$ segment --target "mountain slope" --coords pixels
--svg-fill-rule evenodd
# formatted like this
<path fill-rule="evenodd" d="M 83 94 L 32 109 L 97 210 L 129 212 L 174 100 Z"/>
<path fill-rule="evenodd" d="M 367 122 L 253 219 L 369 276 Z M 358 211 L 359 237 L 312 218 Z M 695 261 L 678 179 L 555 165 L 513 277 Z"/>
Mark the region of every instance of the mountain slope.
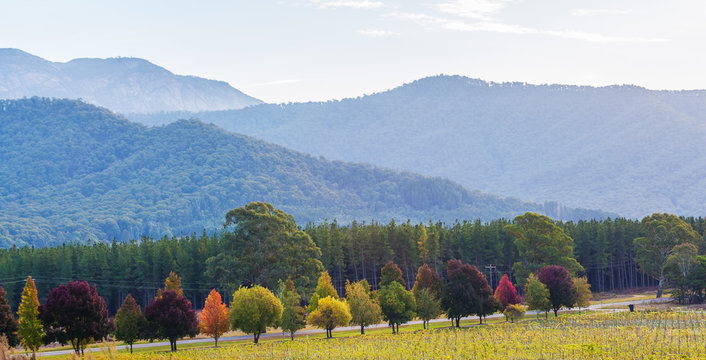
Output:
<path fill-rule="evenodd" d="M 91 103 L 106 107 L 114 111 L 130 113 L 135 112 L 148 113 L 164 111 L 193 111 L 237 109 L 261 103 L 261 101 L 244 94 L 227 83 L 190 76 L 176 75 L 161 67 L 140 58 L 75 59 L 65 63 L 51 62 L 16 49 L 0 49 L 0 98 L 9 99 L 36 96 L 79 98 Z"/>
<path fill-rule="evenodd" d="M 218 229 L 226 211 L 253 201 L 267 201 L 294 215 L 300 223 L 336 218 L 340 221 L 379 219 L 443 220 L 509 217 L 528 211 L 539 211 L 558 218 L 604 217 L 605 213 L 563 208 L 551 203 L 541 205 L 469 191 L 450 181 L 356 164 L 317 158 L 191 120 L 179 121 L 166 126 L 149 128 L 128 121 L 106 110 L 77 101 L 33 98 L 13 101 L 0 101 L 0 182 L 0 245 L 29 244 L 41 246 L 68 241 L 127 239 L 148 235 L 158 236 Z"/>
<path fill-rule="evenodd" d="M 347 161 L 359 161 L 448 178 L 465 186 L 483 191 L 538 201 L 549 199 L 575 207 L 598 208 L 632 217 L 640 217 L 653 212 L 672 212 L 684 215 L 703 215 L 706 211 L 706 114 L 706 91 L 654 91 L 632 86 L 588 87 L 510 83 L 498 84 L 456 76 L 439 76 L 420 80 L 389 91 L 359 98 L 321 103 L 304 103 L 281 105 L 262 105 L 240 110 L 134 118 L 149 123 L 171 121 L 177 117 L 196 117 L 229 130 L 250 135 L 304 152 Z"/>

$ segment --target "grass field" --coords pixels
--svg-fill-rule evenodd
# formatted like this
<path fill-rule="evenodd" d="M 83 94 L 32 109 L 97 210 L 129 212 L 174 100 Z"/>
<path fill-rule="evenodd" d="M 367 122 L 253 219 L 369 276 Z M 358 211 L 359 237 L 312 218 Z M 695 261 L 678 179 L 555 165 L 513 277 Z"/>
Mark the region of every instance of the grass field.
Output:
<path fill-rule="evenodd" d="M 208 348 L 184 350 L 177 353 L 141 353 L 132 355 L 113 352 L 93 355 L 86 358 L 103 359 L 301 359 L 315 358 L 338 359 L 412 359 L 429 358 L 452 359 L 627 359 L 706 359 L 706 315 L 703 311 L 681 312 L 668 312 L 612 313 L 595 313 L 560 317 L 555 319 L 537 321 L 528 319 L 514 324 L 501 322 L 482 326 L 471 325 L 461 329 L 444 328 L 428 331 L 416 329 L 396 335 L 378 332 L 363 336 L 351 334 L 328 340 L 317 338 L 300 338 L 294 341 L 268 341 L 258 345 L 242 343 L 224 346 L 218 349 Z"/>

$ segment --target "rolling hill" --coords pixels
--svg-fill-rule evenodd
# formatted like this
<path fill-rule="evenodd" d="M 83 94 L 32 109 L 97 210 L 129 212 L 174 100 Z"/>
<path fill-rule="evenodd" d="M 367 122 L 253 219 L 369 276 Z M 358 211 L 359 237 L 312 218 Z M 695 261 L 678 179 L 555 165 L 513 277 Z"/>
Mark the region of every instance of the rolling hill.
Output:
<path fill-rule="evenodd" d="M 107 110 L 78 101 L 41 98 L 0 101 L 0 212 L 0 246 L 23 245 L 45 246 L 65 242 L 124 240 L 219 229 L 226 211 L 253 201 L 266 201 L 294 215 L 300 223 L 335 218 L 343 222 L 354 220 L 443 220 L 510 217 L 528 211 L 542 212 L 554 217 L 568 219 L 602 217 L 608 214 L 597 211 L 567 209 L 554 203 L 537 204 L 470 191 L 451 181 L 354 163 L 325 160 L 221 129 L 195 120 L 181 120 L 168 125 L 150 128 L 131 122 Z"/>

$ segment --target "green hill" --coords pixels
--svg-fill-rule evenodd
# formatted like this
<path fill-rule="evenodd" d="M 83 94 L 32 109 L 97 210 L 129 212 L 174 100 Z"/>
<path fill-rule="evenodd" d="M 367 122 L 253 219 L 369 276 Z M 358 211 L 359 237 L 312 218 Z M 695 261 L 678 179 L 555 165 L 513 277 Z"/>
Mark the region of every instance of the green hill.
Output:
<path fill-rule="evenodd" d="M 126 120 L 102 108 L 77 101 L 32 98 L 0 101 L 0 245 L 25 244 L 43 246 L 70 241 L 109 241 L 114 237 L 121 241 L 146 235 L 159 237 L 219 228 L 226 210 L 254 201 L 266 201 L 294 215 L 300 223 L 336 218 L 340 221 L 405 219 L 420 220 L 489 219 L 512 216 L 529 210 L 564 219 L 602 217 L 605 213 L 563 208 L 554 203 L 536 204 L 470 191 L 451 181 L 358 164 L 327 160 L 310 156 L 193 120 L 183 120 L 165 126 L 149 128 Z"/>

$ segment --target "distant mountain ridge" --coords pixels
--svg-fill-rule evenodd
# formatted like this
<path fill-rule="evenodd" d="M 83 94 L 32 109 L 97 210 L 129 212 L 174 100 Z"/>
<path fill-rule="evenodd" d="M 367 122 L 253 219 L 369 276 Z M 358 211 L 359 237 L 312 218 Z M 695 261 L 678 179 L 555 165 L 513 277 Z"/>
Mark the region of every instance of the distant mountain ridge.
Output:
<path fill-rule="evenodd" d="M 436 76 L 418 80 L 391 90 L 367 96 L 337 101 L 273 105 L 266 104 L 235 111 L 166 114 L 130 118 L 147 124 L 168 122 L 178 118 L 198 118 L 229 130 L 253 136 L 297 150 L 338 160 L 357 161 L 448 178 L 465 186 L 487 192 L 537 201 L 554 200 L 572 207 L 597 208 L 636 218 L 655 212 L 670 212 L 688 216 L 704 216 L 706 210 L 706 91 L 654 91 L 635 86 L 614 86 L 602 87 L 505 83 L 500 84 L 459 76 Z"/>
<path fill-rule="evenodd" d="M 341 222 L 378 220 L 423 221 L 508 218 L 529 211 L 542 212 L 555 218 L 572 219 L 602 218 L 612 214 L 581 209 L 570 209 L 553 203 L 537 204 L 470 191 L 451 181 L 359 164 L 331 161 L 297 152 L 243 135 L 236 134 L 193 120 L 183 120 L 164 126 L 150 128 L 131 122 L 104 109 L 75 100 L 30 98 L 19 100 L 0 100 L 0 241 L 2 247 L 27 244 L 43 246 L 67 242 L 125 240 L 151 236 L 187 234 L 221 228 L 225 211 L 255 201 L 266 201 L 294 215 L 299 223 L 337 219 Z"/>
<path fill-rule="evenodd" d="M 222 81 L 209 80 L 197 77 L 176 75 L 161 67 L 139 58 L 75 59 L 65 63 L 51 62 L 17 49 L 0 49 L 0 99 L 13 99 L 36 96 L 63 98 L 80 98 L 87 102 L 108 108 L 115 112 L 133 113 L 149 113 L 165 111 L 196 111 L 238 109 L 262 103 L 261 101 L 245 94 Z"/>

